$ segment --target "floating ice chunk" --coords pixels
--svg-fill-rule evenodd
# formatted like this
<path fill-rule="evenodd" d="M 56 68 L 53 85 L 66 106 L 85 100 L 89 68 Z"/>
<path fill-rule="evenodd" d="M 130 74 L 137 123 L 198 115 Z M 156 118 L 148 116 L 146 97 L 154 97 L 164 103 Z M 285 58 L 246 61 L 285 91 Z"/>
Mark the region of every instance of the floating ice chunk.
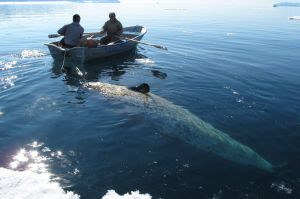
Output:
<path fill-rule="evenodd" d="M 43 199 L 80 199 L 80 196 L 71 191 L 66 192 L 61 188 L 59 184 L 50 180 L 50 173 L 36 173 L 28 170 L 24 171 L 17 171 L 4 168 L 0 168 L 0 194 L 1 198 L 10 199 L 22 198 Z M 114 190 L 109 190 L 101 199 L 151 199 L 152 197 L 148 194 L 140 194 L 139 191 L 133 191 L 129 193 L 122 195 L 117 194 Z"/>
<path fill-rule="evenodd" d="M 191 166 L 188 164 L 184 164 L 183 167 L 185 168 L 189 168 Z"/>
<path fill-rule="evenodd" d="M 300 16 L 292 16 L 288 18 L 291 20 L 300 20 Z"/>
<path fill-rule="evenodd" d="M 145 59 L 135 59 L 135 62 L 141 64 L 153 64 L 154 62 L 154 61 L 147 58 Z"/>
<path fill-rule="evenodd" d="M 108 190 L 108 192 L 101 198 L 104 199 L 151 199 L 152 197 L 148 194 L 140 194 L 139 191 L 133 191 L 129 194 L 130 193 L 123 194 L 125 195 L 121 195 L 117 194 L 114 190 Z"/>
<path fill-rule="evenodd" d="M 300 3 L 285 2 L 279 2 L 281 3 L 277 3 L 272 6 L 274 7 L 300 7 Z"/>
<path fill-rule="evenodd" d="M 288 186 L 285 182 L 282 182 L 278 183 L 273 183 L 271 184 L 271 188 L 275 188 L 277 192 L 283 192 L 281 193 L 291 194 L 293 190 L 292 188 L 288 187 Z"/>
<path fill-rule="evenodd" d="M 37 50 L 23 50 L 21 53 L 21 57 L 23 58 L 27 58 L 40 57 L 45 55 L 45 54 Z"/>
<path fill-rule="evenodd" d="M 4 168 L 0 168 L 0 194 L 1 198 L 9 199 L 24 198 L 54 199 L 80 199 L 79 195 L 72 192 L 65 192 L 59 185 L 59 184 L 50 180 L 50 175 L 46 173 L 42 174 L 38 174 L 30 171 L 16 171 Z"/>
<path fill-rule="evenodd" d="M 236 102 L 241 103 L 243 103 L 243 100 L 241 99 L 236 99 Z"/>

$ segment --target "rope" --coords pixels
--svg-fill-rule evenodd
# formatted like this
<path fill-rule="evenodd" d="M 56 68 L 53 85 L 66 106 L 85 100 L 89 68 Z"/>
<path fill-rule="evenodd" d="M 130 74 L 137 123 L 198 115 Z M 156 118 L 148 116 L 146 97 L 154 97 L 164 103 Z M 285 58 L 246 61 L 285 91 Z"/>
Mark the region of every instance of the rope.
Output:
<path fill-rule="evenodd" d="M 63 62 L 61 68 L 61 72 L 63 70 L 66 56 L 66 49 L 64 52 Z"/>

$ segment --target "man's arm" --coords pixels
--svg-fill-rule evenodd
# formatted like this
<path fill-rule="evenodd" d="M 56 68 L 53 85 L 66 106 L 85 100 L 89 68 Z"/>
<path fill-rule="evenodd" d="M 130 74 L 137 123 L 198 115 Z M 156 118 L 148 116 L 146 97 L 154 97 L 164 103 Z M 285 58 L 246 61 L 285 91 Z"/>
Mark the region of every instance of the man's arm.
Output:
<path fill-rule="evenodd" d="M 82 31 L 80 35 L 80 39 L 81 38 L 83 37 L 84 29 L 82 26 Z"/>
<path fill-rule="evenodd" d="M 107 32 L 107 25 L 108 27 L 107 23 L 107 21 L 103 26 L 101 32 L 100 30 L 100 34 L 103 34 Z"/>
<path fill-rule="evenodd" d="M 122 35 L 123 31 L 123 27 L 121 23 L 119 21 L 118 26 L 118 30 L 117 35 Z"/>
<path fill-rule="evenodd" d="M 67 26 L 65 25 L 56 32 L 61 35 L 65 35 L 66 30 Z"/>

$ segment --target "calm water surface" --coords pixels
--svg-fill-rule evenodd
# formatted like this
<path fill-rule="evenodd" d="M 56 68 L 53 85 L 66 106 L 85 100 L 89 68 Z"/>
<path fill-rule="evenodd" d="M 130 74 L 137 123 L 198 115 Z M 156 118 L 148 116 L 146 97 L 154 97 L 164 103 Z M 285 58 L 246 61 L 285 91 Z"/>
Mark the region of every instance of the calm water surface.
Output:
<path fill-rule="evenodd" d="M 0 167 L 16 171 L 30 170 L 39 173 L 51 173 L 51 179 L 56 182 L 66 191 L 72 191 L 84 199 L 100 199 L 110 188 L 121 194 L 136 190 L 149 194 L 154 198 L 176 199 L 187 198 L 268 198 L 273 199 L 300 198 L 300 67 L 300 21 L 288 20 L 289 16 L 300 15 L 300 8 L 294 7 L 273 8 L 274 1 L 217 1 L 169 1 L 157 0 L 127 1 L 85 2 L 63 2 L 7 3 L 0 1 L 0 149 Z M 175 130 L 174 136 L 164 133 L 168 130 L 157 124 L 156 118 L 148 118 L 145 110 L 122 101 L 109 98 L 100 93 L 83 88 L 77 78 L 61 72 L 61 62 L 54 62 L 44 44 L 56 40 L 46 38 L 63 25 L 70 22 L 73 13 L 79 13 L 86 32 L 98 31 L 105 21 L 110 11 L 114 11 L 124 26 L 143 25 L 149 29 L 143 41 L 168 47 L 168 52 L 140 44 L 135 51 L 116 57 L 100 60 L 80 66 L 87 74 L 86 81 L 99 81 L 120 85 L 133 86 L 145 82 L 149 84 L 153 93 L 188 110 L 195 115 L 240 142 L 250 147 L 276 167 L 275 172 L 269 173 L 250 166 L 238 164 L 199 149 L 185 142 L 176 135 L 184 133 L 184 129 Z M 7 185 L 0 188 L 2 194 L 11 187 Z M 66 63 L 67 66 L 74 67 L 73 63 Z"/>

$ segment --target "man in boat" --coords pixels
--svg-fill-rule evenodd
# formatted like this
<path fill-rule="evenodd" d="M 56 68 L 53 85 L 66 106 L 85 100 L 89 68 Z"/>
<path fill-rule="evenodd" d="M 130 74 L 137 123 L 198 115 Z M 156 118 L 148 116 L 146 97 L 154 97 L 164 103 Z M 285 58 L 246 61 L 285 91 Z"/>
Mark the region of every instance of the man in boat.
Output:
<path fill-rule="evenodd" d="M 123 31 L 123 27 L 121 23 L 121 22 L 116 19 L 116 16 L 114 12 L 110 12 L 109 15 L 109 20 L 105 22 L 105 23 L 102 28 L 102 31 L 100 31 L 100 34 L 102 34 L 106 33 L 107 35 L 100 40 L 100 44 L 107 44 L 111 42 L 115 42 L 121 39 L 117 36 L 121 36 L 121 35 Z"/>
<path fill-rule="evenodd" d="M 64 36 L 64 38 L 59 42 L 61 43 L 63 47 L 70 48 L 72 48 L 78 45 L 79 44 L 83 34 L 84 30 L 84 28 L 79 24 L 81 19 L 79 15 L 78 14 L 74 14 L 76 15 L 73 15 L 73 22 L 69 24 L 65 25 L 57 31 L 58 33 L 59 34 Z"/>

